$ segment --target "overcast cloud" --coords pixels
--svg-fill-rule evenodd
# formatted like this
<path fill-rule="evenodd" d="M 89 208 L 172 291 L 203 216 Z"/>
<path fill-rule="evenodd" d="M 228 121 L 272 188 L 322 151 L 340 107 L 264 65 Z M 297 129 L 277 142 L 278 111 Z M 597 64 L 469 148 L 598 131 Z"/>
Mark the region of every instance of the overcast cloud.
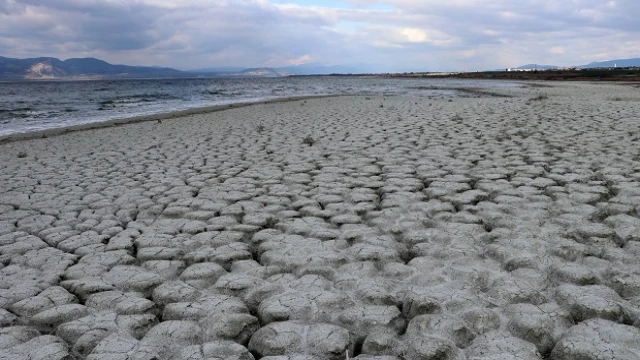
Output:
<path fill-rule="evenodd" d="M 358 0 L 111 0 L 0 0 L 0 56 L 12 57 L 54 56 L 63 59 L 74 57 L 97 57 L 113 63 L 166 66 L 184 69 L 218 66 L 283 66 L 307 63 L 324 64 L 376 64 L 380 70 L 398 71 L 483 70 L 516 66 L 528 63 L 563 65 L 578 65 L 597 60 L 640 57 L 640 2 L 636 0 L 607 1 L 603 0 L 398 0 L 380 1 Z"/>

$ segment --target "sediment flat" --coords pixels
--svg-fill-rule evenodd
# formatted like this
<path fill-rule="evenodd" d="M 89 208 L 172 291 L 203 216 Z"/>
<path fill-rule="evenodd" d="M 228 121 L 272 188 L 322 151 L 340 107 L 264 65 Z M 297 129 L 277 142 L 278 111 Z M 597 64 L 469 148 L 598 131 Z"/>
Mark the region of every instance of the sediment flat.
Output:
<path fill-rule="evenodd" d="M 254 105 L 105 127 L 0 143 L 0 359 L 351 359 L 638 359 L 640 355 L 640 207 L 640 95 L 636 87 L 607 83 L 530 83 L 519 87 L 475 92 L 478 98 L 432 98 L 361 96 L 304 99 Z"/>

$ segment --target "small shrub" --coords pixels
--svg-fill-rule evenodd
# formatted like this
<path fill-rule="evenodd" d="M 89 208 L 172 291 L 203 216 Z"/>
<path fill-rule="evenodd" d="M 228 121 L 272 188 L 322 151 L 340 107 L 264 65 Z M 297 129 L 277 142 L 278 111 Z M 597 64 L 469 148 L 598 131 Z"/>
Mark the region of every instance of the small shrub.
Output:
<path fill-rule="evenodd" d="M 489 233 L 493 231 L 496 227 L 492 220 L 486 219 L 482 219 L 481 218 L 480 223 L 483 227 L 485 231 Z"/>
<path fill-rule="evenodd" d="M 260 133 L 264 132 L 265 129 L 263 125 L 261 124 L 257 126 L 256 129 L 257 132 Z"/>
<path fill-rule="evenodd" d="M 549 99 L 547 94 L 540 94 L 528 100 L 531 101 L 541 101 Z"/>
<path fill-rule="evenodd" d="M 514 134 L 521 137 L 524 139 L 528 138 L 531 134 L 528 131 L 521 129 Z"/>
<path fill-rule="evenodd" d="M 496 140 L 500 141 L 511 140 L 511 136 L 507 131 L 503 129 L 504 130 L 500 130 L 496 137 Z"/>
<path fill-rule="evenodd" d="M 275 218 L 273 217 L 268 217 L 266 222 L 263 228 L 268 229 L 270 229 L 275 228 L 279 221 Z"/>
<path fill-rule="evenodd" d="M 312 146 L 315 142 L 315 140 L 310 136 L 306 136 L 302 141 L 302 143 L 307 145 Z"/>
<path fill-rule="evenodd" d="M 25 158 L 27 157 L 27 153 L 23 151 L 22 151 L 18 153 L 17 157 L 20 158 Z"/>

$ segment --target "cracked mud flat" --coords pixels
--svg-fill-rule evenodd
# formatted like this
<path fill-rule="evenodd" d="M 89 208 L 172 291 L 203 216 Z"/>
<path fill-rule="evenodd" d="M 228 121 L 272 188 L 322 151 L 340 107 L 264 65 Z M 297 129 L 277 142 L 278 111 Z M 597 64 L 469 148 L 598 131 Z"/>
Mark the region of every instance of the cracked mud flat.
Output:
<path fill-rule="evenodd" d="M 628 86 L 562 83 L 543 88 L 502 89 L 510 98 L 437 99 L 390 97 L 339 97 L 264 104 L 157 122 L 153 121 L 0 144 L 0 359 L 239 359 L 301 360 L 344 359 L 555 359 L 640 359 L 640 92 Z"/>

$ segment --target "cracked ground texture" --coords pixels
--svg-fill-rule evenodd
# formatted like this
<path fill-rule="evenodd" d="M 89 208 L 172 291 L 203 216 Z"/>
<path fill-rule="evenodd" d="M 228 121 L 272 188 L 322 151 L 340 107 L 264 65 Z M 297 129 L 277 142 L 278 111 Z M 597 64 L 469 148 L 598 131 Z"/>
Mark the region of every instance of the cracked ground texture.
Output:
<path fill-rule="evenodd" d="M 345 359 L 586 359 L 640 359 L 640 90 L 638 85 L 560 83 L 509 88 L 478 98 L 338 97 L 261 104 L 166 120 L 141 122 L 0 144 L 0 359 L 141 359 Z"/>

